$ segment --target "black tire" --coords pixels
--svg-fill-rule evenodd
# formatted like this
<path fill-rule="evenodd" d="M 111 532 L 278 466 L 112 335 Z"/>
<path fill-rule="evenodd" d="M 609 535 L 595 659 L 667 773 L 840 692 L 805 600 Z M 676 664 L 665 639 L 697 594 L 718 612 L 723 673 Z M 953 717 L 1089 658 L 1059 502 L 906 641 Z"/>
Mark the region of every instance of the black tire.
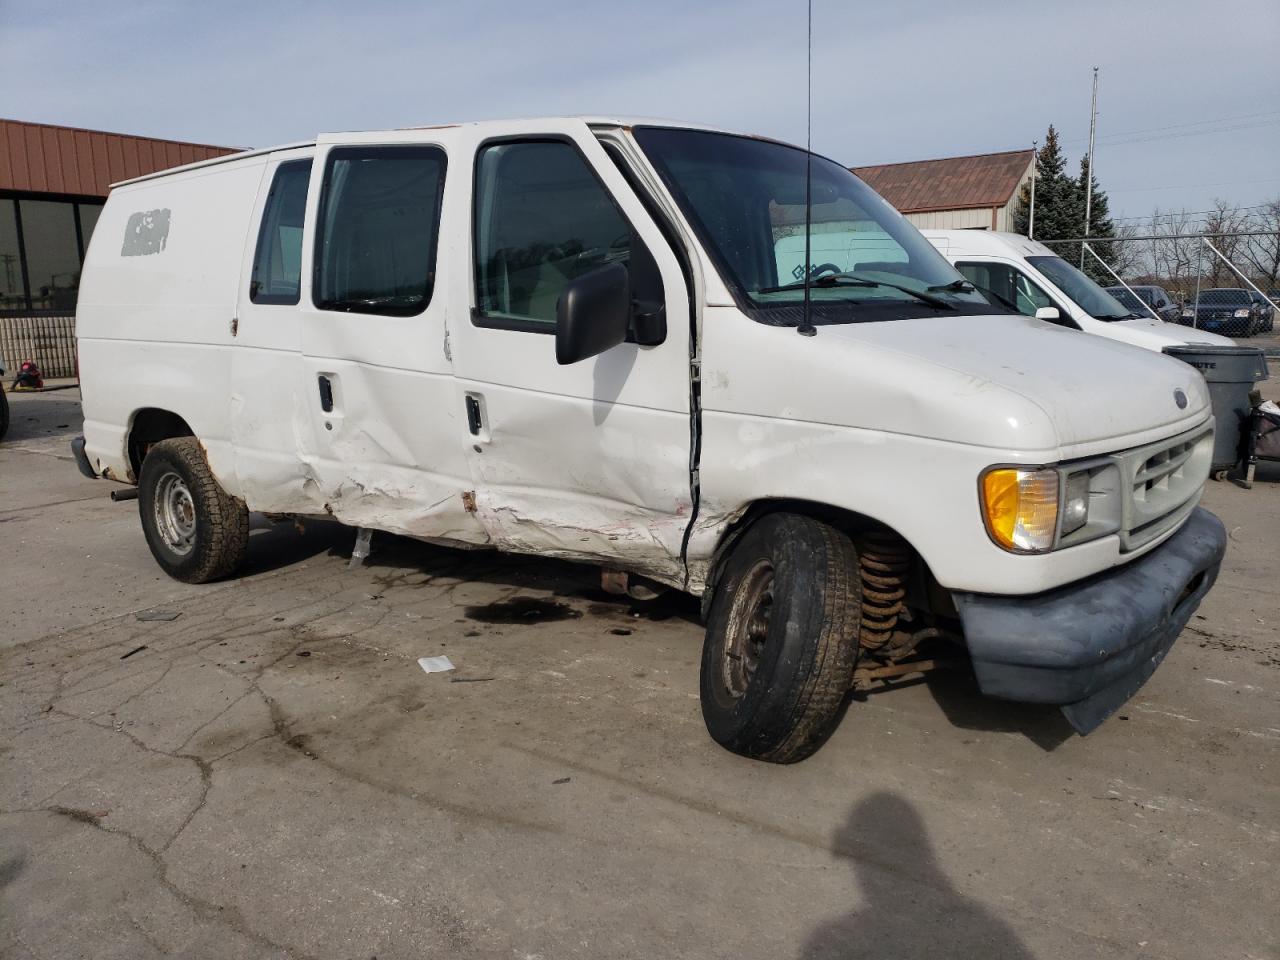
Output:
<path fill-rule="evenodd" d="M 138 497 L 140 517 L 149 548 L 159 565 L 173 578 L 188 583 L 204 583 L 227 576 L 239 566 L 247 551 L 249 520 L 245 503 L 225 493 L 213 476 L 198 440 L 192 437 L 166 439 L 150 447 L 141 466 Z"/>
<path fill-rule="evenodd" d="M 861 609 L 861 588 L 856 551 L 850 538 L 828 525 L 805 516 L 778 513 L 755 522 L 729 554 L 712 599 L 701 665 L 700 691 L 703 716 L 710 736 L 725 748 L 740 755 L 776 763 L 793 763 L 807 758 L 823 744 L 837 724 L 856 660 Z M 767 600 L 760 600 L 762 579 L 770 580 Z"/>
<path fill-rule="evenodd" d="M 9 427 L 10 415 L 8 401 L 2 384 L 0 384 L 0 439 L 3 439 L 6 434 Z"/>

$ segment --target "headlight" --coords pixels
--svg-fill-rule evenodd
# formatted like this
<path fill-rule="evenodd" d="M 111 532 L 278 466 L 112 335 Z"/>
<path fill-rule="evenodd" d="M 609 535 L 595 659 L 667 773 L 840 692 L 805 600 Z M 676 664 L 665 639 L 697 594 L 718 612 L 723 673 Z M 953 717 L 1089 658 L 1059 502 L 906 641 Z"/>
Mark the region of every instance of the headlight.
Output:
<path fill-rule="evenodd" d="M 994 541 L 1006 550 L 1023 553 L 1042 553 L 1052 549 L 1056 533 L 1059 495 L 1059 474 L 1053 469 L 1027 470 L 1012 468 L 994 468 L 983 475 L 981 484 L 983 513 L 988 532 Z"/>
<path fill-rule="evenodd" d="M 1089 518 L 1090 476 L 1088 472 L 1078 472 L 1067 477 L 1061 510 L 1062 516 L 1060 536 L 1064 537 L 1085 526 Z"/>
<path fill-rule="evenodd" d="M 1187 319 L 1194 319 L 1195 314 L 1193 310 L 1189 309 L 1184 309 L 1181 314 L 1182 318 Z"/>
<path fill-rule="evenodd" d="M 1242 308 L 1234 310 L 1233 316 L 1236 318 L 1249 318 L 1251 310 L 1247 308 Z"/>

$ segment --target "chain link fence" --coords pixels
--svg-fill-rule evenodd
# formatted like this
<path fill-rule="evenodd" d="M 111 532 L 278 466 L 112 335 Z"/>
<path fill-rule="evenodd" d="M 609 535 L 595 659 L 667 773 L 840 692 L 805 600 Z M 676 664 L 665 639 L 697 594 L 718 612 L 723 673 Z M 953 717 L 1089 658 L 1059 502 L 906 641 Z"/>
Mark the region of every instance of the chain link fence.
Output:
<path fill-rule="evenodd" d="M 1133 313 L 1241 340 L 1255 340 L 1269 352 L 1280 351 L 1280 332 L 1275 325 L 1280 308 L 1280 234 L 1268 231 L 1246 231 L 1230 233 L 1128 235 L 1104 240 L 1075 239 L 1043 242 L 1085 270 Z"/>

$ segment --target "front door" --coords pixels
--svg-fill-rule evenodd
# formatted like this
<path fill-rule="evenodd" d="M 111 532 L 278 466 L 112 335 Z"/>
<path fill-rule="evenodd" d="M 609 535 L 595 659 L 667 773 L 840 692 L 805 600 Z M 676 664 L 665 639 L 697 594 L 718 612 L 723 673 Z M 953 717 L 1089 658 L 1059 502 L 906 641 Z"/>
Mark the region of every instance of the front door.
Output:
<path fill-rule="evenodd" d="M 464 163 L 474 191 L 466 199 L 469 264 L 450 277 L 450 338 L 467 426 L 477 514 L 492 539 L 507 550 L 603 562 L 678 583 L 682 577 L 681 544 L 690 516 L 689 296 L 679 262 L 639 199 L 584 122 L 529 124 L 518 136 L 472 141 Z M 666 338 L 652 346 L 628 342 L 570 366 L 557 364 L 555 346 L 556 304 L 569 281 L 588 271 L 611 262 L 627 266 L 634 311 L 665 314 Z"/>

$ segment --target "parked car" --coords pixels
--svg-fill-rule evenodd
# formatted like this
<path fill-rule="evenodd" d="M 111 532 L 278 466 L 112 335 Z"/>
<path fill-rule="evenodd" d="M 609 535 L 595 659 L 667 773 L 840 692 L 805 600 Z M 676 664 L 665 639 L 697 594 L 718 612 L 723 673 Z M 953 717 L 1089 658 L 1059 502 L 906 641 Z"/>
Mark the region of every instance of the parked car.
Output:
<path fill-rule="evenodd" d="M 1250 337 L 1266 328 L 1268 317 L 1260 301 L 1265 300 L 1247 288 L 1211 288 L 1200 291 L 1198 301 L 1194 300 L 1183 309 L 1183 320 L 1202 330 L 1240 337 Z"/>
<path fill-rule="evenodd" d="M 1141 316 L 1155 316 L 1161 321 L 1176 324 L 1181 317 L 1181 308 L 1174 298 L 1161 287 L 1152 285 L 1133 285 L 1127 290 L 1123 285 L 1104 287 L 1106 292 L 1131 311 Z"/>
<path fill-rule="evenodd" d="M 1258 332 L 1272 332 L 1274 325 L 1274 317 L 1276 306 L 1269 298 L 1255 291 L 1250 290 L 1251 298 L 1259 311 L 1261 324 Z"/>
<path fill-rule="evenodd" d="M 1047 246 L 1014 233 L 956 229 L 940 230 L 926 229 L 922 234 L 994 303 L 1010 306 L 1020 313 L 1099 336 L 1161 352 L 1166 346 L 1183 345 L 1189 342 L 1231 345 L 1232 340 L 1201 330 L 1192 331 L 1153 318 L 1139 303 L 1127 307 Z"/>
<path fill-rule="evenodd" d="M 732 751 L 773 762 L 797 761 L 816 750 L 836 723 L 851 685 L 926 667 L 913 658 L 923 643 L 966 644 L 982 690 L 998 698 L 1059 704 L 1079 732 L 1090 732 L 1144 683 L 1216 579 L 1226 538 L 1222 523 L 1198 506 L 1211 461 L 1213 422 L 1207 386 L 1195 368 L 1168 357 L 1078 335 L 989 304 L 901 215 L 840 164 L 785 144 L 691 127 L 624 120 L 545 119 L 323 136 L 313 143 L 223 157 L 116 185 L 102 210 L 84 265 L 77 320 L 85 434 L 71 445 L 83 473 L 138 485 L 141 528 L 161 569 L 189 583 L 232 575 L 250 548 L 247 512 L 322 517 L 430 541 L 600 564 L 615 591 L 639 577 L 700 596 L 707 625 L 701 668 L 701 709 L 711 737 Z M 821 262 L 794 241 L 810 195 L 822 229 Z"/>

